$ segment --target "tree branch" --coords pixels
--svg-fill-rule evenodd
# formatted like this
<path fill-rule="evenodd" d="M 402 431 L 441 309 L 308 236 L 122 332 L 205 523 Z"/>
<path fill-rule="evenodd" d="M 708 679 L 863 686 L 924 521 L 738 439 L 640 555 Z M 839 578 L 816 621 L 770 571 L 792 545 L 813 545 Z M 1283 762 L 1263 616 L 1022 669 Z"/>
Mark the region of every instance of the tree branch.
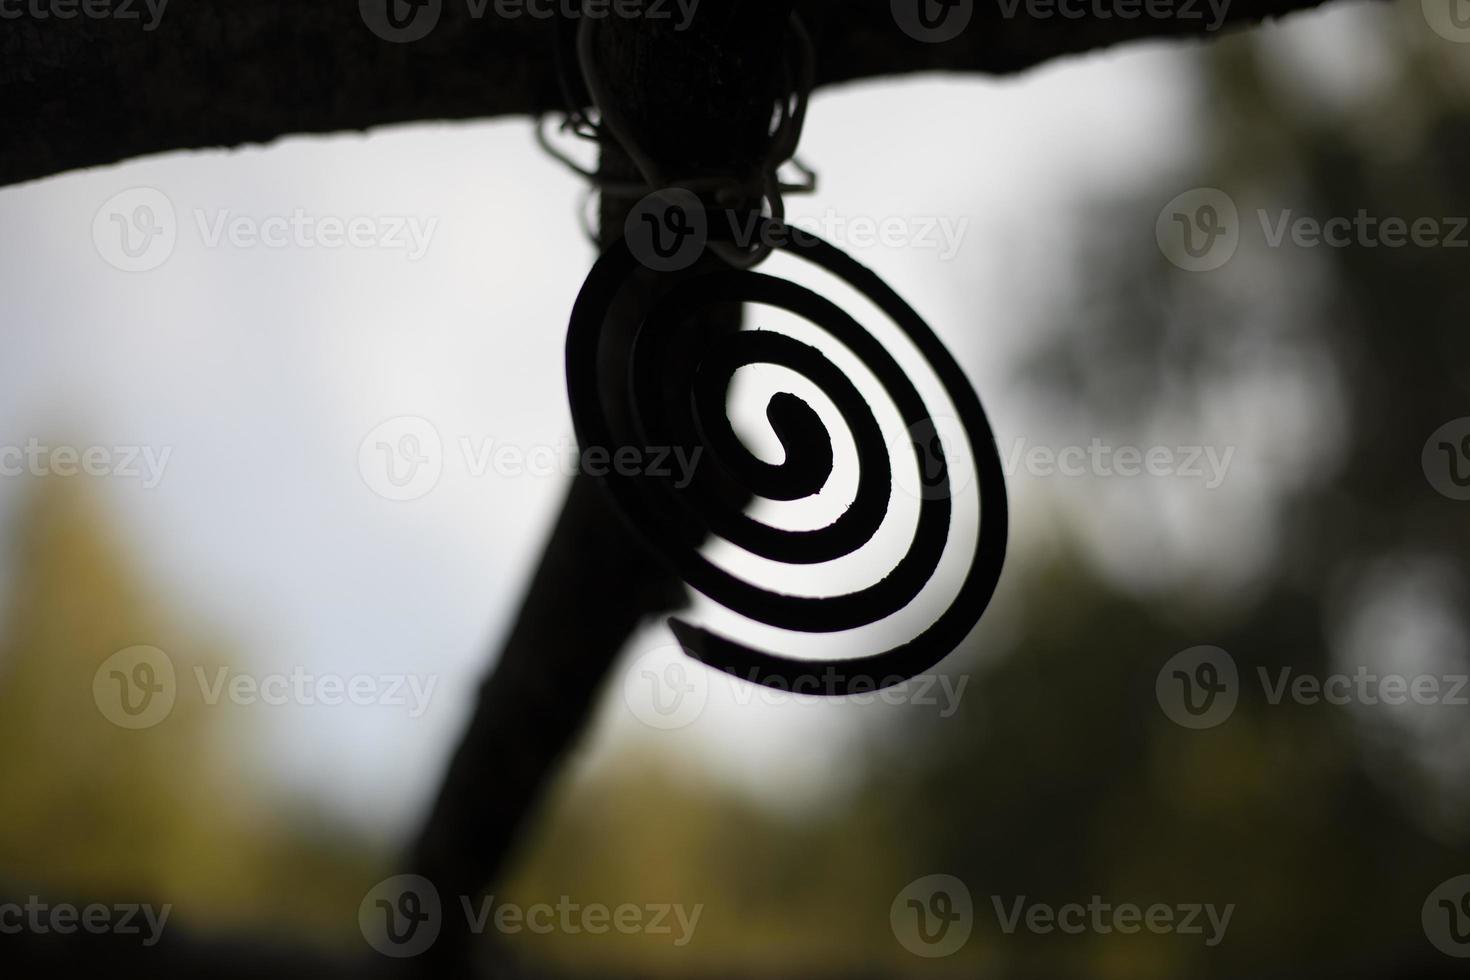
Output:
<path fill-rule="evenodd" d="M 442 5 L 442 16 L 425 38 L 409 43 L 391 43 L 370 30 L 358 5 L 350 0 L 196 0 L 165 5 L 155 23 L 144 0 L 128 5 L 136 19 L 37 19 L 30 14 L 0 21 L 0 104 L 8 147 L 0 157 L 0 185 L 155 152 L 262 142 L 297 133 L 323 133 L 414 121 L 536 114 L 562 107 L 553 53 L 556 22 L 523 11 L 573 5 L 576 0 L 413 0 Z M 806 0 L 798 6 L 818 48 L 818 85 L 924 71 L 1012 73 L 1058 56 L 1148 36 L 1204 34 L 1215 17 L 1204 0 L 1189 5 L 1198 18 L 1098 17 L 1080 0 L 1070 2 L 1087 16 L 1033 18 L 1009 0 L 975 0 L 969 27 L 946 44 L 915 41 L 896 24 L 889 0 Z M 1234 27 L 1317 5 L 1323 0 L 1230 0 L 1223 21 Z M 674 25 L 683 20 L 677 0 L 641 0 L 668 12 Z M 389 2 L 405 4 L 410 0 L 362 0 L 369 14 Z M 699 3 L 695 22 L 714 5 Z M 522 11 L 518 18 L 497 14 L 497 9 Z"/>

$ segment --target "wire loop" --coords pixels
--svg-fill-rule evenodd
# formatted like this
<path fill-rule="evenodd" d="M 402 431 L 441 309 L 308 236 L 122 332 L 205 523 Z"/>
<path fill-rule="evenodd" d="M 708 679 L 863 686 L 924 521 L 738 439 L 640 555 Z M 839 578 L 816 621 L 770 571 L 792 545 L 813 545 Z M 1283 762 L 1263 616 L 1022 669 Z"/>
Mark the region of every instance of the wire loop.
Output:
<path fill-rule="evenodd" d="M 581 164 L 553 142 L 548 131 L 552 113 L 538 117 L 534 134 L 543 151 L 585 180 L 600 196 L 636 200 L 659 190 L 680 187 L 729 211 L 752 206 L 760 216 L 779 222 L 785 218 L 784 194 L 815 192 L 818 182 L 816 173 L 795 157 L 815 77 L 813 43 L 799 16 L 793 13 L 790 22 L 791 49 L 784 61 L 784 93 L 773 108 L 767 151 L 750 174 L 695 177 L 668 173 L 641 146 L 618 111 L 598 69 L 594 47 L 595 18 L 581 17 L 571 42 L 576 58 L 569 57 L 566 32 L 556 50 L 558 80 L 566 107 L 556 131 L 600 144 L 613 141 L 622 147 L 638 172 L 640 180 L 613 179 Z M 711 242 L 717 254 L 733 267 L 747 269 L 761 263 L 771 252 L 770 243 L 755 243 L 743 249 L 730 242 Z M 782 180 L 781 171 L 788 164 L 798 172 L 796 180 Z M 582 222 L 590 240 L 598 237 L 587 225 L 585 203 Z M 586 100 L 578 93 L 578 80 L 585 90 Z M 572 77 L 573 61 L 578 78 Z M 590 99 L 591 110 L 582 107 Z"/>

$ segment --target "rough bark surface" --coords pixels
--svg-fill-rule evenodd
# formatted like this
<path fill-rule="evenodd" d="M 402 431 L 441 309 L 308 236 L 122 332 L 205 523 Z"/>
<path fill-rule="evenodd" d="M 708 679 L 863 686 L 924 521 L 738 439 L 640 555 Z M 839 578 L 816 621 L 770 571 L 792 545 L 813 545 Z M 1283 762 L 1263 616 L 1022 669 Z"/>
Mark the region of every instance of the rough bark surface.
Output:
<path fill-rule="evenodd" d="M 156 152 L 266 142 L 288 134 L 332 132 L 422 120 L 479 118 L 540 113 L 562 107 L 553 54 L 557 21 L 497 14 L 497 0 L 439 0 L 443 14 L 427 37 L 410 43 L 387 42 L 368 29 L 358 3 L 345 0 L 191 0 L 166 5 L 153 30 L 144 0 L 133 0 L 134 19 L 37 19 L 31 15 L 0 21 L 0 109 L 6 148 L 0 154 L 0 185 Z M 1031 17 L 1008 0 L 972 0 L 973 18 L 959 37 L 944 43 L 917 42 L 897 26 L 889 0 L 805 0 L 798 8 L 816 43 L 818 85 L 926 71 L 1012 73 L 1059 56 L 1149 36 L 1203 34 L 1213 19 L 1204 0 L 1193 3 L 1197 18 Z M 1226 26 L 1239 26 L 1317 5 L 1323 0 L 1232 0 L 1225 14 Z M 718 16 L 722 5 L 703 2 L 694 17 Z M 658 0 L 678 19 L 675 0 Z M 404 0 L 361 0 L 366 5 Z"/>

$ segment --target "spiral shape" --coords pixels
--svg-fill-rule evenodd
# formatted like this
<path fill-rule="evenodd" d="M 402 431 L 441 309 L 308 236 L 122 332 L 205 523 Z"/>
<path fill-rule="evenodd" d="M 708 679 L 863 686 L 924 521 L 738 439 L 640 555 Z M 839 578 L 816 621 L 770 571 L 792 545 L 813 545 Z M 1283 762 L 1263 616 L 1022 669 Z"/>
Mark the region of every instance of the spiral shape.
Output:
<path fill-rule="evenodd" d="M 573 309 L 566 350 L 569 401 L 581 447 L 698 447 L 701 461 L 684 487 L 670 476 L 610 472 L 601 478 L 623 516 L 690 586 L 749 620 L 797 632 L 832 633 L 880 622 L 917 599 L 944 556 L 952 517 L 951 473 L 933 419 L 918 391 L 886 348 L 844 310 L 801 284 L 713 264 L 685 274 L 659 276 L 639 266 L 625 242 L 618 242 L 595 265 Z M 879 653 L 833 661 L 811 661 L 765 652 L 675 618 L 669 624 L 686 653 L 710 666 L 768 686 L 841 696 L 891 686 L 930 669 L 964 640 L 987 606 L 1002 568 L 1007 534 L 1007 504 L 999 456 L 981 403 L 957 364 L 921 318 L 872 272 L 832 246 L 805 232 L 784 233 L 761 218 L 756 233 L 857 288 L 914 343 L 954 405 L 974 462 L 981 503 L 980 524 L 965 576 L 952 602 L 934 622 L 905 643 Z M 711 533 L 754 555 L 784 564 L 821 564 L 852 554 L 875 536 L 885 521 L 892 490 L 893 465 L 873 411 L 847 375 L 814 346 L 762 328 L 723 333 L 700 329 L 702 309 L 755 303 L 784 310 L 818 327 L 863 362 L 907 426 L 917 467 L 925 482 L 913 538 L 893 569 L 874 584 L 839 596 L 788 595 L 742 579 L 705 558 L 699 548 Z M 759 459 L 739 440 L 727 414 L 728 390 L 738 370 L 756 364 L 779 365 L 807 379 L 831 400 L 857 447 L 858 486 L 851 504 L 832 524 L 813 530 L 788 530 L 761 523 L 746 513 L 752 497 L 786 502 L 816 495 L 833 472 L 833 441 L 815 410 L 795 395 L 781 391 L 769 399 L 765 413 L 786 454 L 780 464 Z M 706 220 L 713 245 L 724 222 Z"/>

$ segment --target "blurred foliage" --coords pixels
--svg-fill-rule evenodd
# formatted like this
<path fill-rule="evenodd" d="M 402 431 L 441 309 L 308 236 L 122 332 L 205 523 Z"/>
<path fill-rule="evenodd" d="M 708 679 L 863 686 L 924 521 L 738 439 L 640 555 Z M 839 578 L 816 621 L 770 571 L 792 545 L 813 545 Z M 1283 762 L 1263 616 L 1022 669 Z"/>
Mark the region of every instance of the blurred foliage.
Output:
<path fill-rule="evenodd" d="M 0 827 L 0 894 L 41 894 L 53 901 L 95 899 L 173 903 L 194 926 L 327 933 L 345 940 L 355 937 L 357 903 L 378 870 L 363 847 L 267 798 L 248 774 L 250 732 L 234 713 L 208 707 L 191 671 L 225 661 L 221 649 L 180 626 L 152 593 L 85 483 L 55 479 L 39 482 L 20 513 L 20 534 L 9 559 L 17 570 L 0 641 Z M 179 676 L 177 701 L 166 719 L 150 729 L 124 730 L 105 718 L 93 699 L 93 676 L 112 653 L 140 644 L 166 650 Z"/>

